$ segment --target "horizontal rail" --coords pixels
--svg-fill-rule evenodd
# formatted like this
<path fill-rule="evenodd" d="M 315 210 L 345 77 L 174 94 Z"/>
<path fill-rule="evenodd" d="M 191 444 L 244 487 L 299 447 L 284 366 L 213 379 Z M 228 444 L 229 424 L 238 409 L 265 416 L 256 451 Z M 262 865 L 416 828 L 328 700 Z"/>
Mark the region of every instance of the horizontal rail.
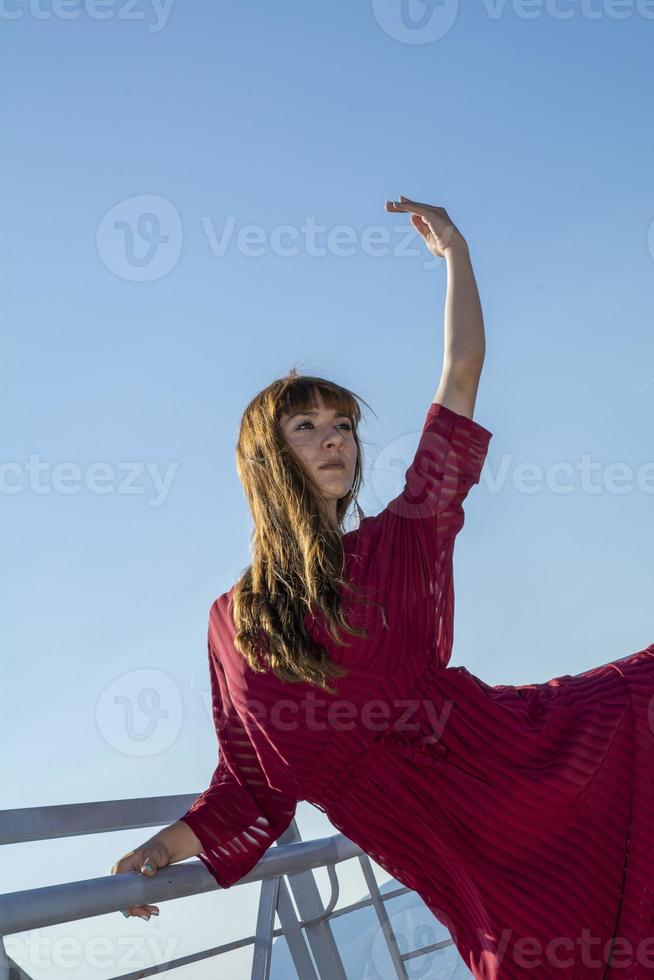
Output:
<path fill-rule="evenodd" d="M 8 934 L 96 916 L 139 905 L 153 904 L 221 888 L 202 862 L 196 859 L 160 868 L 152 879 L 136 871 L 9 893 L 0 895 L 0 934 Z M 338 863 L 364 853 L 361 848 L 341 833 L 331 837 L 280 845 L 268 849 L 254 868 L 239 880 L 238 885 Z"/>
<path fill-rule="evenodd" d="M 162 797 L 150 797 L 11 809 L 0 811 L 0 844 L 12 844 L 126 830 L 165 825 L 175 822 L 188 810 L 200 794 L 182 794 Z"/>

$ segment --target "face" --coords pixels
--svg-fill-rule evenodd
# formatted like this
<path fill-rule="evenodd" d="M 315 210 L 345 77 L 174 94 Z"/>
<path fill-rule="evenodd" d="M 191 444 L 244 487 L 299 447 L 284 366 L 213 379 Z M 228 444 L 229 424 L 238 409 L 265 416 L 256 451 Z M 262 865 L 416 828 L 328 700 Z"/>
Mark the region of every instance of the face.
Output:
<path fill-rule="evenodd" d="M 333 408 L 328 408 L 318 396 L 317 404 L 306 411 L 292 415 L 284 413 L 279 420 L 287 442 L 321 488 L 322 494 L 329 506 L 334 523 L 336 518 L 336 502 L 349 491 L 353 483 L 357 453 L 351 420 L 347 416 L 339 415 Z M 335 461 L 342 461 L 343 467 L 323 468 L 323 464 Z"/>

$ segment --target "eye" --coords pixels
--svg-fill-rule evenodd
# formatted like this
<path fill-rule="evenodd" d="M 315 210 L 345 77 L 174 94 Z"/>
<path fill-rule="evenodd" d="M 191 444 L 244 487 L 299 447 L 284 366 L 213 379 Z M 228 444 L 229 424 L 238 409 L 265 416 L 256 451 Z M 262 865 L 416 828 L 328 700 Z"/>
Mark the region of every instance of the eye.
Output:
<path fill-rule="evenodd" d="M 312 420 L 304 420 L 295 427 L 296 430 L 301 428 L 304 425 L 308 424 L 313 426 Z M 339 423 L 339 425 L 345 426 L 347 431 L 352 431 L 352 427 L 351 424 L 346 422 L 347 423 Z"/>

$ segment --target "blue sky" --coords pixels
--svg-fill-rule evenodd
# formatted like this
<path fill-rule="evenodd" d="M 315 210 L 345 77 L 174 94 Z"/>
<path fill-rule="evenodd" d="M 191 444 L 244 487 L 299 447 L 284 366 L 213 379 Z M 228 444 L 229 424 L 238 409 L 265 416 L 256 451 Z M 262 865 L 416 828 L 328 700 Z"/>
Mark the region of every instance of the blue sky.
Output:
<path fill-rule="evenodd" d="M 169 5 L 5 0 L 2 6 L 1 311 L 4 717 L 1 808 L 188 793 L 204 790 L 215 764 L 216 746 L 208 710 L 206 629 L 209 607 L 249 562 L 250 517 L 234 465 L 235 430 L 248 400 L 292 365 L 351 387 L 366 401 L 364 511 L 375 514 L 400 488 L 400 473 L 374 466 L 390 446 L 408 465 L 441 373 L 446 269 L 429 255 L 405 216 L 384 212 L 384 201 L 401 195 L 445 206 L 469 242 L 485 314 L 487 353 L 474 418 L 494 433 L 481 482 L 471 492 L 455 554 L 456 622 L 453 658 L 490 683 L 526 683 L 585 670 L 651 644 L 654 469 L 654 220 L 651 50 L 654 12 L 646 2 L 424 4 L 391 0 L 346 4 L 178 2 Z M 176 955 L 241 934 L 256 894 L 249 888 L 163 905 L 159 922 L 125 924 L 119 915 L 79 923 L 65 935 L 167 935 L 178 926 Z M 7 890 L 99 876 L 146 835 L 134 833 L 16 847 L 0 855 Z M 331 832 L 321 813 L 301 803 L 297 814 L 304 837 Z M 109 708 L 117 692 L 130 705 L 133 730 L 154 734 L 135 743 Z M 83 968 L 41 971 L 32 963 L 33 976 L 85 976 Z M 138 702 L 144 685 L 158 691 L 159 703 Z M 354 897 L 365 891 L 354 871 L 345 882 Z"/>

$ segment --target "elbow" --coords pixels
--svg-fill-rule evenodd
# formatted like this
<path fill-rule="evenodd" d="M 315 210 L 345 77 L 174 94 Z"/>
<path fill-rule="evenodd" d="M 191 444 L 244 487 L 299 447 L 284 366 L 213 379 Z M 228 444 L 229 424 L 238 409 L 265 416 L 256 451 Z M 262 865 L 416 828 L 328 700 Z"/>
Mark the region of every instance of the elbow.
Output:
<path fill-rule="evenodd" d="M 481 357 L 461 359 L 459 358 L 449 364 L 446 370 L 449 376 L 462 387 L 466 387 L 473 383 L 478 383 L 482 372 L 484 360 L 483 354 Z"/>

